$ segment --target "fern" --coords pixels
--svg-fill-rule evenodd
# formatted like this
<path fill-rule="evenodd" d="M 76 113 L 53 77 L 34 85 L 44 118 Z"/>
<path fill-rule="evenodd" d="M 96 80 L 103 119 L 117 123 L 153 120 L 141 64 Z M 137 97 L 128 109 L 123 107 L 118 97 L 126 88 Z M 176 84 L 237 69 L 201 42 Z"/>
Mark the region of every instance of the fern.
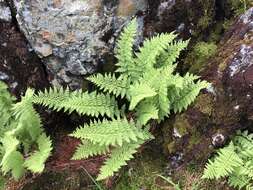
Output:
<path fill-rule="evenodd" d="M 110 145 L 114 146 L 119 145 L 117 146 L 122 146 L 123 142 L 127 142 L 136 141 L 139 139 L 144 139 L 145 137 L 144 133 L 138 128 L 136 128 L 134 123 L 133 122 L 129 122 L 125 119 L 121 120 L 116 120 L 110 121 L 104 120 L 101 122 L 94 122 L 89 125 L 90 126 L 85 126 L 76 130 L 72 135 L 72 136 L 77 138 L 86 139 L 92 142 L 92 143 L 99 144 L 99 146 L 103 146 L 104 145 L 108 146 Z"/>
<path fill-rule="evenodd" d="M 44 169 L 47 158 L 49 157 L 52 150 L 51 144 L 52 144 L 51 140 L 43 133 L 42 133 L 37 140 L 38 150 L 31 154 L 31 156 L 27 159 L 25 160 L 24 165 L 25 167 L 31 171 L 38 173 L 41 173 Z"/>
<path fill-rule="evenodd" d="M 39 93 L 33 96 L 32 100 L 34 103 L 42 105 L 57 111 L 62 110 L 69 113 L 75 111 L 81 115 L 86 115 L 98 118 L 73 132 L 70 136 L 80 139 L 82 143 L 78 147 L 72 159 L 84 159 L 93 156 L 104 154 L 109 156 L 102 167 L 97 180 L 101 180 L 113 175 L 117 171 L 131 159 L 133 155 L 142 144 L 154 138 L 148 131 L 146 126 L 151 119 L 155 119 L 161 121 L 170 114 L 171 110 L 177 112 L 187 108 L 195 99 L 201 89 L 207 87 L 208 83 L 204 81 L 197 81 L 198 77 L 193 75 L 187 74 L 183 77 L 175 72 L 176 64 L 174 63 L 179 56 L 180 51 L 187 47 L 188 41 L 175 41 L 177 35 L 173 33 L 161 34 L 145 41 L 137 53 L 133 51 L 133 47 L 137 30 L 137 23 L 135 18 L 123 31 L 117 43 L 116 56 L 118 60 L 116 74 L 109 73 L 103 74 L 98 74 L 88 77 L 88 80 L 95 84 L 102 93 L 92 92 L 91 93 L 78 91 L 71 92 L 68 88 L 64 89 L 52 88 Z M 123 105 L 120 110 L 116 98 L 119 97 L 126 100 L 130 103 Z M 101 116 L 106 118 L 100 120 Z M 128 120 L 121 118 L 129 118 Z"/>
<path fill-rule="evenodd" d="M 105 92 L 107 92 L 111 93 L 116 96 L 116 97 L 121 96 L 121 98 L 124 98 L 125 96 L 129 97 L 128 94 L 127 95 L 130 85 L 130 81 L 127 76 L 121 76 L 117 78 L 116 78 L 115 74 L 112 74 L 108 73 L 110 74 L 105 74 L 104 76 L 101 74 L 97 74 L 87 78 L 87 79 L 95 84 L 102 90 Z"/>
<path fill-rule="evenodd" d="M 228 146 L 223 148 L 218 151 L 218 155 L 214 158 L 214 162 L 210 159 L 206 166 L 204 173 L 203 178 L 212 179 L 218 179 L 224 177 L 228 177 L 228 182 L 230 186 L 240 189 L 252 189 L 253 185 L 253 153 L 252 155 L 253 147 L 253 136 L 246 131 L 242 133 L 238 132 L 237 134 L 232 140 Z"/>
<path fill-rule="evenodd" d="M 74 154 L 72 158 L 74 160 L 84 159 L 89 158 L 89 157 L 98 155 L 105 154 L 109 152 L 109 146 L 103 145 L 95 144 L 87 140 L 83 140 L 82 144 L 79 145 Z"/>
<path fill-rule="evenodd" d="M 133 154 L 137 152 L 137 148 L 138 148 L 145 142 L 141 140 L 134 143 L 124 143 L 121 147 L 117 147 L 114 149 L 112 151 L 109 160 L 108 158 L 103 166 L 102 165 L 101 171 L 97 179 L 97 180 L 101 180 L 106 178 L 109 176 L 113 176 L 114 172 L 118 171 L 122 166 L 127 165 L 127 161 L 128 161 L 133 158 Z"/>
<path fill-rule="evenodd" d="M 43 105 L 53 109 L 57 111 L 62 110 L 70 113 L 75 111 L 81 115 L 85 115 L 94 116 L 98 117 L 99 115 L 103 116 L 107 115 L 107 116 L 112 118 L 113 116 L 118 114 L 119 112 L 115 98 L 111 97 L 107 94 L 99 94 L 95 92 L 91 93 L 86 93 L 88 92 L 83 93 L 78 91 L 70 92 L 69 89 L 63 90 L 63 88 L 58 89 L 56 88 L 52 88 L 47 91 L 43 92 L 38 92 L 40 93 L 32 98 L 34 103 Z"/>
<path fill-rule="evenodd" d="M 2 92 L 0 96 L 0 103 L 8 114 L 8 122 L 5 122 L 6 128 L 5 132 L 2 136 L 1 141 L 2 145 L 1 150 L 2 150 L 1 169 L 4 174 L 11 172 L 12 176 L 17 180 L 24 174 L 26 169 L 27 169 L 35 173 L 41 173 L 44 168 L 44 164 L 46 160 L 49 156 L 51 152 L 51 143 L 50 139 L 46 137 L 42 129 L 40 117 L 34 109 L 32 103 L 32 99 L 34 91 L 30 89 L 27 90 L 25 96 L 22 97 L 20 102 L 14 103 L 15 99 L 10 96 L 5 88 L 1 88 L 4 86 L 0 81 L 0 88 Z M 38 151 L 31 151 L 33 144 L 38 144 Z M 4 101 L 2 97 L 5 97 Z"/>

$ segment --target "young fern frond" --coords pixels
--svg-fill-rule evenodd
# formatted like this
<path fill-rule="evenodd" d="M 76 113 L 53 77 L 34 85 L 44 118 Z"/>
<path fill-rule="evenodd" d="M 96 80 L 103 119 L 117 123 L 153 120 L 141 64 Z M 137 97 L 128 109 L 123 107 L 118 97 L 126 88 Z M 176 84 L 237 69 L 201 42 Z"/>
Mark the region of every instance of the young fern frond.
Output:
<path fill-rule="evenodd" d="M 87 78 L 87 80 L 91 81 L 93 83 L 97 86 L 100 88 L 98 89 L 105 91 L 103 92 L 107 92 L 111 93 L 117 97 L 119 96 L 123 99 L 126 95 L 128 98 L 128 93 L 127 95 L 130 85 L 130 81 L 128 77 L 123 75 L 117 78 L 116 78 L 115 74 L 112 74 L 108 73 L 110 74 L 105 74 L 104 76 L 101 74 L 97 74 Z"/>
<path fill-rule="evenodd" d="M 57 111 L 62 110 L 66 112 L 72 113 L 74 111 L 81 115 L 85 115 L 98 117 L 99 115 L 103 116 L 107 116 L 111 118 L 119 114 L 117 103 L 114 97 L 112 97 L 108 94 L 105 95 L 94 92 L 90 93 L 77 91 L 71 92 L 67 89 L 66 90 L 54 88 L 44 92 L 40 92 L 33 97 L 33 102 L 50 108 Z"/>

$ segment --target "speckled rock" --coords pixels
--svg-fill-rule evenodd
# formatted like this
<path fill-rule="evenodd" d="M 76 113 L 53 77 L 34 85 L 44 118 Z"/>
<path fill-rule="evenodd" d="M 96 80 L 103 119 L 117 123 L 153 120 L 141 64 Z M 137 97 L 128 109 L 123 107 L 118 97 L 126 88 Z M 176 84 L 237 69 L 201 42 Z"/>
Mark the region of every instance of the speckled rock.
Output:
<path fill-rule="evenodd" d="M 197 98 L 195 102 L 187 111 L 182 114 L 176 115 L 172 121 L 164 125 L 163 129 L 165 142 L 165 151 L 171 155 L 182 153 L 184 162 L 196 161 L 203 163 L 212 152 L 216 148 L 224 146 L 237 129 L 247 129 L 253 131 L 252 127 L 253 119 L 253 43 L 253 7 L 244 14 L 238 18 L 225 35 L 218 48 L 217 54 L 211 59 L 201 73 L 202 78 L 207 80 L 213 84 Z M 173 139 L 167 137 L 172 136 L 174 130 L 178 133 Z"/>
<path fill-rule="evenodd" d="M 146 10 L 147 5 L 145 0 L 121 0 L 117 1 L 97 0 L 55 0 L 35 1 L 13 0 L 17 11 L 17 20 L 21 29 L 35 51 L 41 58 L 52 75 L 52 82 L 56 84 L 59 83 L 69 84 L 72 88 L 80 88 L 82 79 L 82 76 L 94 72 L 99 62 L 102 62 L 105 55 L 111 52 L 114 45 L 115 39 L 125 22 L 129 21 L 132 16 L 136 15 L 137 12 Z"/>
<path fill-rule="evenodd" d="M 4 0 L 0 0 L 0 20 L 6 21 L 9 22 L 12 20 L 11 12 L 10 8 L 9 8 Z"/>

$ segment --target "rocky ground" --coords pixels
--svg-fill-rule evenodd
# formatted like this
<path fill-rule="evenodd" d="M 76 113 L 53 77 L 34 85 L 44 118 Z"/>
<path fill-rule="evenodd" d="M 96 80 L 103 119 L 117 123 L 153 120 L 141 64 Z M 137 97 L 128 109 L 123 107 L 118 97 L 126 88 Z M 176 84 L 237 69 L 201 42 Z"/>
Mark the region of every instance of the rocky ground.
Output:
<path fill-rule="evenodd" d="M 236 0 L 195 0 L 191 1 L 183 0 L 79 0 L 56 0 L 36 1 L 14 0 L 0 0 L 0 80 L 7 82 L 12 93 L 18 96 L 23 93 L 28 86 L 38 89 L 44 88 L 50 85 L 67 85 L 74 89 L 87 88 L 87 84 L 83 83 L 83 78 L 89 74 L 101 70 L 105 71 L 112 70 L 114 62 L 113 51 L 117 37 L 123 26 L 135 16 L 137 17 L 139 34 L 135 45 L 141 44 L 144 38 L 152 36 L 158 33 L 175 31 L 179 33 L 179 37 L 185 39 L 191 39 L 189 47 L 181 56 L 178 70 L 182 73 L 188 70 L 199 74 L 202 78 L 212 82 L 212 86 L 200 95 L 194 104 L 184 113 L 173 116 L 156 129 L 157 140 L 143 148 L 136 160 L 132 162 L 116 177 L 107 181 L 106 186 L 110 189 L 145 189 L 150 190 L 171 188 L 158 178 L 156 174 L 172 174 L 175 180 L 181 181 L 187 189 L 191 189 L 193 184 L 199 180 L 199 172 L 208 158 L 216 148 L 224 146 L 234 132 L 238 129 L 247 129 L 252 131 L 253 107 L 253 6 L 249 1 L 246 12 L 243 5 Z M 48 111 L 41 113 L 48 132 L 54 136 L 55 148 L 53 156 L 49 159 L 45 173 L 38 176 L 33 176 L 29 174 L 19 183 L 10 181 L 7 189 L 12 190 L 21 189 L 25 190 L 42 189 L 62 190 L 95 189 L 94 185 L 86 172 L 96 174 L 103 157 L 82 161 L 69 161 L 77 142 L 65 135 L 80 121 L 75 115 L 70 118 L 63 114 L 56 115 Z M 221 181 L 219 184 L 200 184 L 206 189 L 224 189 L 228 187 Z"/>

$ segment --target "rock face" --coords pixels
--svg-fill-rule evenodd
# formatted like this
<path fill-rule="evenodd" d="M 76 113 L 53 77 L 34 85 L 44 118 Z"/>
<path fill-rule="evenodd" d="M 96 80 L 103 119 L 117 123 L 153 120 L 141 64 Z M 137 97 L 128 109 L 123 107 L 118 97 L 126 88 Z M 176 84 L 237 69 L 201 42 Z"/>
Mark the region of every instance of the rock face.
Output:
<path fill-rule="evenodd" d="M 174 120 L 167 123 L 164 127 L 164 135 L 166 151 L 172 155 L 181 155 L 180 160 L 188 162 L 192 160 L 201 162 L 205 161 L 210 154 L 215 148 L 223 146 L 229 139 L 230 135 L 234 134 L 237 129 L 247 129 L 252 131 L 253 115 L 253 53 L 253 8 L 251 8 L 237 20 L 225 35 L 219 47 L 217 55 L 209 61 L 209 65 L 201 72 L 202 77 L 212 83 L 212 87 L 198 97 L 193 106 L 184 113 L 176 116 Z M 174 138 L 169 138 L 174 132 Z"/>
<path fill-rule="evenodd" d="M 194 36 L 196 37 L 201 32 L 205 31 L 214 24 L 215 20 L 217 5 L 214 0 L 192 0 L 194 1 L 186 0 L 158 0 L 154 2 L 153 0 L 149 0 L 150 13 L 150 17 L 147 19 L 150 24 L 156 32 L 170 32 L 175 30 L 181 34 L 181 37 L 188 38 Z"/>
<path fill-rule="evenodd" d="M 0 80 L 5 82 L 9 84 L 10 89 L 13 93 L 17 95 L 24 91 L 29 86 L 38 89 L 40 89 L 48 85 L 47 75 L 46 74 L 42 64 L 35 53 L 31 51 L 29 44 L 22 33 L 19 31 L 13 22 L 11 22 L 11 16 L 9 19 L 8 15 L 10 15 L 10 9 L 5 6 L 4 7 L 4 3 L 0 2 Z M 4 15 L 4 19 L 2 19 L 2 12 Z"/>
<path fill-rule="evenodd" d="M 9 21 L 13 20 L 12 19 L 10 8 L 7 6 L 5 1 L 4 0 L 0 0 L 0 20 Z"/>
<path fill-rule="evenodd" d="M 145 0 L 121 0 L 117 1 L 97 0 L 47 0 L 43 1 L 31 0 L 27 1 L 23 0 L 13 0 L 17 11 L 17 20 L 21 29 L 35 51 L 41 58 L 53 76 L 52 83 L 61 83 L 68 84 L 73 88 L 79 88 L 82 80 L 82 76 L 94 72 L 98 63 L 103 61 L 103 57 L 107 54 L 111 52 L 114 44 L 114 37 L 118 34 L 124 23 L 138 12 L 146 10 L 147 5 Z"/>

